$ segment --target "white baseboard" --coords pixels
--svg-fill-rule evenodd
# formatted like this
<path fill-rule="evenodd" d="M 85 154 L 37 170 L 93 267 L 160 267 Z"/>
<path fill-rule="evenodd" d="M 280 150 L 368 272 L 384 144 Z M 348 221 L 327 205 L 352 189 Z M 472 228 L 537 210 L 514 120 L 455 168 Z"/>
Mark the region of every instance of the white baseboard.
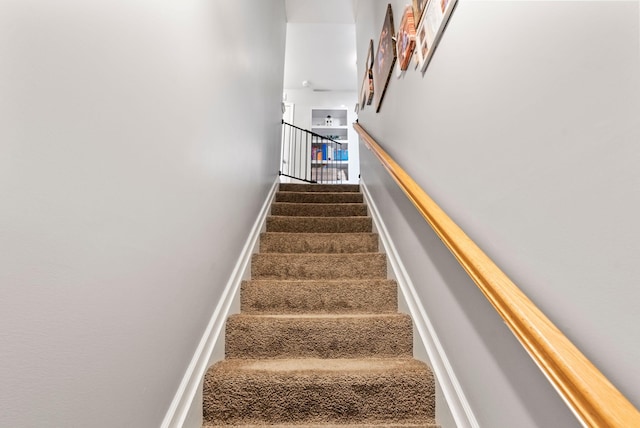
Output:
<path fill-rule="evenodd" d="M 191 422 L 194 415 L 192 408 L 201 408 L 202 404 L 195 401 L 201 396 L 200 391 L 203 378 L 210 364 L 214 349 L 222 347 L 222 332 L 231 307 L 238 294 L 241 283 L 250 266 L 251 257 L 256 247 L 273 199 L 278 188 L 279 180 L 277 178 L 272 186 L 246 241 L 239 258 L 226 285 L 184 376 L 162 423 L 161 428 L 182 428 L 189 419 L 189 425 L 195 425 Z M 199 421 L 197 426 L 201 426 L 201 411 Z"/>
<path fill-rule="evenodd" d="M 392 271 L 408 307 L 415 326 L 429 358 L 429 362 L 449 408 L 452 416 L 458 428 L 479 428 L 479 425 L 460 385 L 432 324 L 418 296 L 414 286 L 400 258 L 397 250 L 364 181 L 361 180 L 360 185 L 382 244 L 386 253 Z"/>

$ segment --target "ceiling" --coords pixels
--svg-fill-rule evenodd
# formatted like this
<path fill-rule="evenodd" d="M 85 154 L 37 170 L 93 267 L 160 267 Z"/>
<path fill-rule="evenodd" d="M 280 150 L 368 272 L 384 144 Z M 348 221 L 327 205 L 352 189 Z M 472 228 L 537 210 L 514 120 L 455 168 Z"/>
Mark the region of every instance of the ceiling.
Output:
<path fill-rule="evenodd" d="M 357 83 L 356 73 L 355 8 L 357 0 L 285 0 L 288 25 L 285 59 L 284 89 L 305 89 L 311 91 L 356 91 Z M 308 81 L 309 85 L 305 88 L 301 82 Z"/>
<path fill-rule="evenodd" d="M 355 24 L 355 7 L 358 0 L 285 0 L 285 4 L 287 19 L 288 23 L 323 23 L 346 24 Z"/>

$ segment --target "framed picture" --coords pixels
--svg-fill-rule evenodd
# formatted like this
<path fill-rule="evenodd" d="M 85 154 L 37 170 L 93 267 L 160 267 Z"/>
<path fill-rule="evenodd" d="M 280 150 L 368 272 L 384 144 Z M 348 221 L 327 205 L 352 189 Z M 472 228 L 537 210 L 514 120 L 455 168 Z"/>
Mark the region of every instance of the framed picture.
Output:
<path fill-rule="evenodd" d="M 416 60 L 418 67 L 422 70 L 427 67 L 425 65 L 429 54 L 429 46 L 427 40 L 427 35 L 424 16 L 422 20 L 421 20 L 416 32 Z"/>
<path fill-rule="evenodd" d="M 446 11 L 450 0 L 440 0 L 440 5 L 443 13 L 444 15 Z"/>
<path fill-rule="evenodd" d="M 399 67 L 399 69 L 403 71 L 407 69 L 409 65 L 411 57 L 413 53 L 415 45 L 416 33 L 413 9 L 411 6 L 407 6 L 404 11 L 397 37 L 397 52 Z"/>
<path fill-rule="evenodd" d="M 426 6 L 428 2 L 428 0 L 413 0 L 413 7 L 414 19 L 416 24 L 419 23 Z"/>
<path fill-rule="evenodd" d="M 365 64 L 365 72 L 361 89 L 360 98 L 360 110 L 364 109 L 365 105 L 371 105 L 373 99 L 374 93 L 373 70 L 373 41 L 371 38 L 369 45 L 368 53 L 367 58 Z"/>
<path fill-rule="evenodd" d="M 396 52 L 392 5 L 388 4 L 384 22 L 380 36 L 373 69 L 373 78 L 375 91 L 374 96 L 376 108 L 376 112 L 380 111 L 381 106 L 392 72 L 396 59 Z"/>
<path fill-rule="evenodd" d="M 446 26 L 448 20 L 458 0 L 430 0 L 426 9 L 423 13 L 422 19 L 418 28 L 416 36 L 417 51 L 419 52 L 418 59 L 418 63 L 420 70 L 424 73 Z"/>
<path fill-rule="evenodd" d="M 440 0 L 431 1 L 427 7 L 424 18 L 427 38 L 427 42 L 430 46 L 434 44 L 439 29 L 443 21 L 444 16 L 443 12 L 441 8 Z"/>
<path fill-rule="evenodd" d="M 362 85 L 360 96 L 360 110 L 364 109 L 366 105 L 371 105 L 373 100 L 374 92 L 373 82 L 373 78 L 371 70 L 365 70 L 365 74 Z"/>
<path fill-rule="evenodd" d="M 372 71 L 374 63 L 374 44 L 373 39 L 370 39 L 368 54 L 367 58 L 366 63 L 367 68 Z"/>

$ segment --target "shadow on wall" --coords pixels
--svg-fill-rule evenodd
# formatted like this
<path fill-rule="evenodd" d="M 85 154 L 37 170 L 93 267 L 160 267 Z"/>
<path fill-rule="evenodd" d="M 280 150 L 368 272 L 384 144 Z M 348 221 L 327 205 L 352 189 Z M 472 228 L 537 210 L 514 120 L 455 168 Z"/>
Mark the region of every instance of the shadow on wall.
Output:
<path fill-rule="evenodd" d="M 403 261 L 413 279 L 416 289 L 444 347 L 450 361 L 471 404 L 480 402 L 473 395 L 475 391 L 489 391 L 496 386 L 486 374 L 486 369 L 491 365 L 490 371 L 497 372 L 510 389 L 509 393 L 517 397 L 512 400 L 523 407 L 518 411 L 528 414 L 531 421 L 535 421 L 535 426 L 558 426 L 558 411 L 566 414 L 562 426 L 569 427 L 565 421 L 575 421 L 575 427 L 580 426 L 551 385 L 475 284 L 409 200 L 393 181 L 388 177 L 392 187 L 380 187 L 375 190 L 387 193 L 377 198 L 390 198 L 404 221 L 405 231 L 411 235 L 412 252 L 403 254 L 406 245 L 398 247 Z M 488 411 L 473 405 L 473 410 L 482 425 L 482 413 Z M 471 381 L 485 383 L 472 390 L 464 385 Z M 460 352 L 469 354 L 474 349 L 483 349 L 479 355 L 451 355 Z M 505 416 L 491 417 L 494 422 L 502 418 L 507 419 L 508 411 Z M 426 265 L 430 271 L 425 275 L 421 275 Z M 469 342 L 460 341 L 460 337 L 467 338 Z M 531 379 L 537 380 L 533 389 Z M 506 426 L 512 421 L 503 420 Z"/>

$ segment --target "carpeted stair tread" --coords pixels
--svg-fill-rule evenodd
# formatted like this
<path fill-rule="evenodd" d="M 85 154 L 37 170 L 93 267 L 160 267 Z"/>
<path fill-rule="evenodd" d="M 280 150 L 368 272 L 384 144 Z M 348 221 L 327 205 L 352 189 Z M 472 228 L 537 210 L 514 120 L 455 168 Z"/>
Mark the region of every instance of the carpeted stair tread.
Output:
<path fill-rule="evenodd" d="M 362 193 L 342 192 L 301 192 L 277 191 L 275 198 L 275 202 L 311 203 L 323 203 L 327 204 L 340 203 L 361 203 L 364 201 Z"/>
<path fill-rule="evenodd" d="M 363 216 L 367 216 L 367 206 L 363 203 L 347 203 L 331 204 L 309 203 L 274 202 L 271 207 L 271 214 L 275 216 L 302 216 L 325 217 L 336 217 Z"/>
<path fill-rule="evenodd" d="M 360 189 L 358 184 L 340 184 L 336 185 L 326 184 L 316 184 L 280 183 L 279 188 L 280 191 L 307 192 L 349 192 L 358 193 Z"/>
<path fill-rule="evenodd" d="M 322 279 L 386 279 L 387 273 L 386 255 L 382 253 L 325 254 L 301 253 L 294 254 L 282 253 L 257 253 L 252 256 L 251 272 L 254 279 L 307 279 L 311 280 Z"/>
<path fill-rule="evenodd" d="M 392 313 L 397 312 L 397 285 L 394 280 L 379 279 L 363 280 L 354 280 L 255 280 L 243 281 L 241 288 L 241 312 L 248 314 L 288 314 L 305 313 L 309 314 L 328 313 L 334 314 L 353 313 Z"/>
<path fill-rule="evenodd" d="M 216 364 L 209 369 L 204 379 L 204 421 L 209 424 L 230 425 L 264 425 L 285 424 L 301 426 L 307 424 L 372 424 L 376 425 L 411 424 L 426 426 L 434 423 L 435 408 L 434 380 L 430 370 L 425 364 L 410 358 L 393 359 L 301 359 L 279 360 L 225 360 Z"/>
<path fill-rule="evenodd" d="M 281 232 L 264 232 L 260 238 L 260 252 L 297 253 L 354 253 L 377 252 L 379 247 L 379 238 L 378 234 L 365 232 L 359 233 L 303 233 Z"/>
<path fill-rule="evenodd" d="M 266 227 L 266 231 L 270 232 L 311 233 L 368 233 L 372 232 L 372 218 L 362 216 L 342 217 L 316 217 L 294 216 L 272 216 L 267 216 Z"/>
<path fill-rule="evenodd" d="M 404 314 L 322 314 L 254 315 L 238 314 L 230 316 L 227 321 L 225 337 L 227 358 L 367 358 L 412 357 L 413 331 L 411 318 Z"/>
<path fill-rule="evenodd" d="M 243 281 L 240 294 L 240 314 L 228 316 L 225 332 L 226 359 L 209 368 L 204 380 L 203 390 L 204 428 L 225 427 L 305 427 L 314 428 L 416 427 L 439 428 L 435 423 L 435 390 L 432 372 L 425 364 L 411 358 L 413 350 L 413 325 L 410 317 L 397 312 L 397 283 L 387 278 L 386 254 L 379 253 L 378 235 L 372 232 L 373 226 L 358 185 L 281 184 L 266 220 L 266 230 L 260 237 L 260 252 L 251 256 L 251 280 Z"/>
<path fill-rule="evenodd" d="M 440 428 L 440 425 L 434 423 L 396 424 L 390 424 L 385 422 L 381 422 L 376 424 L 368 423 L 370 424 L 288 424 L 268 425 L 269 428 L 291 428 L 295 427 L 310 428 Z M 206 424 L 201 426 L 204 428 L 265 428 L 265 425 L 214 425 Z"/>

